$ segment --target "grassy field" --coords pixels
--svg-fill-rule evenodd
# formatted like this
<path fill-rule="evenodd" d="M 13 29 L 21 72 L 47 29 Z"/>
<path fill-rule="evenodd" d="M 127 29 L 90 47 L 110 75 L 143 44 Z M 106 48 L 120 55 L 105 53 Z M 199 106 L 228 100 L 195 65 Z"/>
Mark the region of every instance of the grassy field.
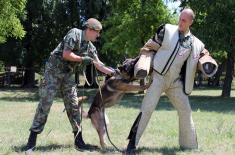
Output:
<path fill-rule="evenodd" d="M 199 145 L 199 149 L 195 151 L 188 151 L 184 152 L 179 150 L 178 139 L 178 120 L 176 112 L 165 96 L 162 97 L 158 106 L 153 114 L 149 124 L 142 137 L 139 144 L 139 153 L 149 155 L 149 154 L 180 155 L 196 154 L 203 155 L 230 155 L 235 154 L 235 89 L 232 90 L 231 98 L 220 98 L 221 90 L 203 89 L 194 90 L 190 98 L 191 104 L 193 111 L 193 118 L 196 126 Z M 37 89 L 24 90 L 20 89 L 0 89 L 0 154 L 25 154 L 22 150 L 27 141 L 29 131 L 38 101 L 38 93 Z M 38 136 L 37 148 L 34 154 L 72 155 L 83 154 L 122 154 L 115 151 L 110 144 L 108 149 L 103 151 L 97 150 L 90 152 L 81 153 L 74 149 L 73 144 L 73 136 L 69 122 L 65 113 L 62 112 L 64 108 L 61 98 L 56 98 L 52 107 L 44 132 Z M 120 149 L 125 150 L 127 143 L 127 138 L 130 128 L 138 113 L 143 94 L 133 94 L 126 94 L 120 104 L 106 110 L 110 120 L 109 132 L 112 140 Z M 89 120 L 83 120 L 83 132 L 85 141 L 90 144 L 99 145 L 98 137 Z M 96 90 L 86 89 L 85 95 L 93 96 Z M 87 110 L 90 104 L 84 102 L 84 109 Z M 91 102 L 90 98 L 87 102 Z"/>

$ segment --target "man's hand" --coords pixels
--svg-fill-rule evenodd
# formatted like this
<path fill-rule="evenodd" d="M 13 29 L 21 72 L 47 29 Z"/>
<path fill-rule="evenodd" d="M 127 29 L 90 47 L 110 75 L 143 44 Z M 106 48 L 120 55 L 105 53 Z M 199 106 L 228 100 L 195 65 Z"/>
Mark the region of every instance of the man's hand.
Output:
<path fill-rule="evenodd" d="M 88 65 L 92 64 L 93 60 L 92 58 L 88 56 L 83 56 L 85 57 L 81 57 L 82 61 L 81 63 L 84 65 Z"/>
<path fill-rule="evenodd" d="M 110 76 L 120 75 L 118 74 L 120 74 L 120 70 L 118 69 L 113 69 L 113 71 Z"/>
<path fill-rule="evenodd" d="M 203 68 L 206 74 L 210 74 L 215 70 L 216 66 L 213 64 L 209 62 L 207 62 L 203 64 Z"/>

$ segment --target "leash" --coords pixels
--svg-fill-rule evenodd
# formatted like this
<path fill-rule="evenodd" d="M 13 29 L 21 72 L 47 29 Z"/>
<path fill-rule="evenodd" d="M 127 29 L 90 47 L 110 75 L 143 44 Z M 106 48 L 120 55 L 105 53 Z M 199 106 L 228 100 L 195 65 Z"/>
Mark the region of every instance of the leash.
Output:
<path fill-rule="evenodd" d="M 75 123 L 78 129 L 80 129 L 81 133 L 82 131 L 82 127 L 81 123 L 82 125 L 83 116 L 82 111 L 83 113 L 83 99 L 82 99 L 80 103 L 77 104 L 80 104 L 81 109 L 80 114 L 80 125 L 78 124 L 76 120 L 73 119 L 73 120 Z M 86 83 L 87 83 L 88 86 L 90 86 L 94 83 L 93 78 L 92 79 L 91 84 L 87 79 L 87 77 L 85 72 L 86 70 L 86 66 L 83 66 L 82 72 Z M 82 88 L 82 95 L 84 98 L 85 94 L 84 96 L 85 89 L 84 86 L 86 84 L 84 84 Z M 92 78 L 93 76 L 94 72 L 93 74 L 94 68 L 92 64 L 91 67 L 91 76 Z M 77 92 L 79 82 L 77 81 L 76 86 L 76 90 Z M 78 131 L 76 136 L 75 134 L 75 138 L 76 138 L 79 132 Z M 64 110 L 65 112 L 65 109 Z"/>
<path fill-rule="evenodd" d="M 105 118 L 105 108 L 102 108 L 102 111 L 104 118 L 103 120 L 105 125 L 105 129 L 108 139 L 111 144 L 118 152 L 122 152 L 112 141 L 109 135 L 109 134 L 106 121 Z M 98 83 L 99 91 L 101 97 L 101 101 L 103 104 L 103 98 L 101 88 L 99 82 Z M 98 82 L 98 77 L 96 77 L 97 79 Z"/>
<path fill-rule="evenodd" d="M 75 140 L 76 138 L 77 137 L 79 132 L 82 132 L 82 124 L 81 126 L 83 118 L 82 114 L 83 108 L 83 102 L 82 104 L 83 100 L 82 98 L 81 102 L 78 101 L 78 106 L 79 108 L 79 103 L 81 108 L 80 115 L 80 121 L 79 125 L 78 123 L 74 118 L 73 121 L 74 121 L 76 126 L 79 130 L 75 136 Z M 82 97 L 84 97 L 84 90 L 85 92 L 84 88 L 84 84 L 83 86 L 82 93 Z M 76 92 L 78 88 L 78 83 L 76 83 Z"/>
<path fill-rule="evenodd" d="M 88 86 L 90 86 L 94 83 L 93 78 L 91 80 L 91 84 L 87 79 L 87 77 L 85 71 L 86 71 L 86 67 L 84 67 L 82 73 L 83 71 L 83 74 L 85 81 L 86 82 Z M 93 76 L 93 72 L 94 68 L 93 70 L 93 65 L 91 65 L 91 77 L 94 77 Z M 83 88 L 84 90 L 84 85 Z"/>

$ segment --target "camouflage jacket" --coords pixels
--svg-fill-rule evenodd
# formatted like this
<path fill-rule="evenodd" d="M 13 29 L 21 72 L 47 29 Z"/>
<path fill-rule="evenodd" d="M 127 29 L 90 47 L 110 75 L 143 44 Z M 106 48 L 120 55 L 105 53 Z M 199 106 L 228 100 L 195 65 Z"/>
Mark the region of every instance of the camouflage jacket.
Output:
<path fill-rule="evenodd" d="M 68 61 L 63 59 L 62 55 L 64 50 L 71 50 L 75 54 L 81 56 L 89 56 L 94 59 L 96 60 L 98 59 L 96 47 L 90 42 L 92 41 L 86 41 L 84 37 L 84 31 L 81 30 L 76 28 L 74 28 L 70 30 L 63 39 L 58 45 L 51 53 L 48 63 L 52 63 L 50 64 L 63 72 L 68 72 L 73 71 L 75 67 L 81 65 L 79 64 L 81 63 Z"/>

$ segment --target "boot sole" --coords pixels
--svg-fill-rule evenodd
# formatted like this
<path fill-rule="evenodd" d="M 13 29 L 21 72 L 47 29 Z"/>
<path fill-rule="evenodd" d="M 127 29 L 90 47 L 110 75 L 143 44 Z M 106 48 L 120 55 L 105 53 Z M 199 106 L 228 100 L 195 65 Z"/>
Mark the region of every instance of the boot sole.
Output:
<path fill-rule="evenodd" d="M 27 150 L 26 149 L 25 154 L 28 155 L 32 155 L 35 149 L 35 147 L 32 148 Z"/>

